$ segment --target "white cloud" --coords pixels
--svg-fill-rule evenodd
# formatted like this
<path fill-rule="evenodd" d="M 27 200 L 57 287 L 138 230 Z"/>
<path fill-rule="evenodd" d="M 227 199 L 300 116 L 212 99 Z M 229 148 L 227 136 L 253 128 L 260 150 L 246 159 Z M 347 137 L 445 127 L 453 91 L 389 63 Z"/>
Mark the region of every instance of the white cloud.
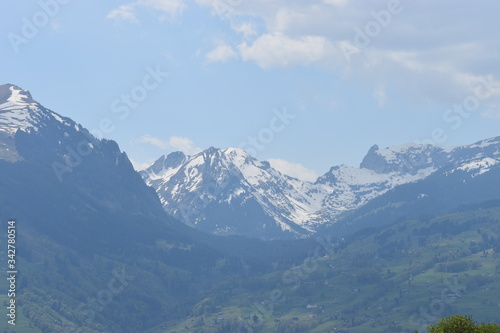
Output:
<path fill-rule="evenodd" d="M 245 61 L 255 61 L 261 67 L 267 69 L 273 67 L 287 67 L 299 64 L 307 64 L 319 61 L 327 57 L 330 47 L 328 42 L 324 37 L 312 36 L 306 36 L 295 39 L 289 37 L 279 32 L 269 34 L 265 34 L 259 37 L 252 45 L 248 45 L 246 42 L 239 45 L 240 54 Z"/>
<path fill-rule="evenodd" d="M 233 30 L 242 34 L 243 34 L 244 38 L 248 39 L 256 35 L 257 33 L 255 26 L 252 22 L 247 22 L 237 25 L 233 25 L 232 28 Z"/>
<path fill-rule="evenodd" d="M 197 3 L 203 6 L 207 6 L 211 8 L 212 15 L 216 15 L 220 18 L 228 17 L 235 13 L 235 9 L 239 6 L 242 0 L 196 0 Z"/>
<path fill-rule="evenodd" d="M 146 136 L 141 137 L 139 141 L 142 143 L 147 143 L 152 145 L 161 149 L 165 149 L 169 148 L 169 144 L 168 141 L 165 141 L 159 138 L 154 137 L 149 135 L 144 135 Z"/>
<path fill-rule="evenodd" d="M 500 120 L 500 109 L 488 109 L 482 113 L 481 114 L 483 117 L 496 120 Z"/>
<path fill-rule="evenodd" d="M 387 96 L 386 95 L 386 90 L 385 85 L 379 85 L 373 92 L 372 96 L 377 102 L 379 107 L 382 108 L 385 106 Z"/>
<path fill-rule="evenodd" d="M 175 17 L 181 14 L 187 7 L 184 0 L 140 0 L 140 4 L 145 7 L 160 11 L 166 14 L 170 17 Z"/>
<path fill-rule="evenodd" d="M 268 160 L 272 167 L 284 174 L 297 178 L 301 180 L 312 181 L 316 181 L 319 175 L 313 170 L 307 168 L 301 164 L 289 162 L 285 160 L 281 159 L 271 159 Z"/>
<path fill-rule="evenodd" d="M 326 4 L 329 4 L 335 6 L 342 7 L 347 5 L 348 1 L 349 0 L 324 0 L 322 1 Z"/>
<path fill-rule="evenodd" d="M 197 147 L 194 142 L 187 138 L 175 136 L 171 136 L 168 140 L 163 140 L 159 138 L 148 135 L 145 135 L 139 139 L 139 142 L 149 144 L 154 146 L 163 150 L 168 150 L 181 151 L 188 155 L 192 155 L 197 153 L 201 151 L 201 148 Z"/>
<path fill-rule="evenodd" d="M 339 75 L 344 79 L 377 87 L 382 77 L 387 92 L 395 90 L 410 101 L 419 104 L 436 103 L 448 105 L 456 102 L 473 93 L 474 85 L 478 78 L 490 73 L 496 78 L 500 78 L 498 59 L 500 52 L 500 40 L 494 36 L 494 27 L 498 27 L 498 20 L 495 14 L 500 8 L 500 3 L 492 1 L 483 6 L 463 0 L 452 0 L 413 2 L 400 2 L 397 12 L 393 12 L 388 20 L 380 24 L 389 8 L 389 0 L 361 0 L 252 0 L 195 0 L 191 2 L 209 10 L 218 16 L 212 19 L 226 21 L 239 39 L 230 43 L 239 47 L 219 46 L 205 56 L 204 61 L 224 61 L 239 55 L 243 61 L 256 62 L 261 68 L 290 67 L 301 65 L 318 65 Z M 138 23 L 137 15 L 140 8 L 147 8 L 161 12 L 170 17 L 181 15 L 187 8 L 188 0 L 131 0 L 130 4 L 121 6 L 108 14 L 108 18 Z M 362 45 L 356 43 L 359 32 L 375 28 L 380 25 L 380 31 L 370 34 L 368 40 Z M 347 61 L 339 45 L 353 45 L 359 52 L 351 55 L 352 61 Z M 380 90 L 377 95 L 379 105 L 383 105 L 383 95 Z M 450 13 L 449 18 L 442 17 L 445 11 Z"/>
<path fill-rule="evenodd" d="M 182 137 L 172 136 L 169 140 L 168 142 L 169 146 L 173 148 L 175 150 L 181 151 L 188 155 L 192 155 L 197 153 L 201 151 L 201 148 L 198 148 L 194 143 L 194 142 L 187 138 Z"/>
<path fill-rule="evenodd" d="M 500 4 L 491 1 L 487 6 L 478 6 L 474 3 L 459 0 L 460 6 L 453 0 L 414 2 L 401 1 L 399 6 L 389 7 L 390 2 L 386 0 L 375 0 L 368 2 L 361 0 L 258 0 L 246 1 L 196 0 L 198 4 L 209 6 L 214 12 L 221 3 L 228 4 L 230 14 L 215 18 L 229 21 L 234 31 L 240 33 L 240 45 L 238 49 L 242 60 L 256 62 L 261 68 L 288 67 L 299 65 L 317 65 L 333 70 L 345 80 L 376 86 L 382 77 L 386 84 L 385 91 L 395 90 L 407 97 L 410 102 L 419 104 L 436 103 L 447 105 L 459 101 L 472 93 L 478 78 L 489 73 L 500 79 L 498 59 L 500 52 L 500 40 L 495 39 L 492 28 L 499 25 L 494 13 L 500 9 Z M 343 55 L 339 45 L 351 45 L 358 50 L 357 54 L 352 54 L 350 63 Z M 380 106 L 384 104 L 385 99 L 383 91 L 379 89 L 375 94 Z M 359 31 L 366 33 L 365 43 L 359 46 Z M 453 19 L 442 18 L 442 11 L 448 11 L 453 14 Z M 252 25 L 262 27 L 263 32 L 256 32 Z M 234 22 L 245 22 L 245 25 L 235 26 Z M 389 19 L 385 16 L 391 10 Z"/>
<path fill-rule="evenodd" d="M 302 12 L 298 12 L 291 9 L 285 8 L 278 11 L 275 16 L 274 21 L 274 25 L 272 26 L 273 30 L 285 33 L 289 29 L 298 22 L 302 21 L 308 18 L 306 14 Z"/>
<path fill-rule="evenodd" d="M 112 20 L 119 21 L 127 21 L 133 23 L 139 23 L 139 22 L 135 14 L 135 7 L 138 5 L 135 3 L 132 4 L 122 5 L 108 13 L 107 18 Z"/>
<path fill-rule="evenodd" d="M 139 23 L 136 13 L 138 8 L 144 8 L 158 11 L 162 13 L 161 19 L 174 18 L 181 14 L 187 7 L 186 0 L 138 0 L 129 4 L 122 5 L 108 13 L 107 18 L 116 21 L 127 21 L 133 23 Z"/>
<path fill-rule="evenodd" d="M 223 44 L 224 45 L 220 45 L 206 55 L 205 58 L 210 62 L 224 62 L 232 58 L 238 57 L 237 56 L 237 52 L 230 47 L 229 45 Z"/>

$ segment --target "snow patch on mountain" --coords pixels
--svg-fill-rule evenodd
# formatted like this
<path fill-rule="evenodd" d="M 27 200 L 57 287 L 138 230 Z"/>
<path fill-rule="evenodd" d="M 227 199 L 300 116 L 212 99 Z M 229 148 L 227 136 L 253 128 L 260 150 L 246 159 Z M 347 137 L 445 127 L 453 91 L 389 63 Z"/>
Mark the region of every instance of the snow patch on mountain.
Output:
<path fill-rule="evenodd" d="M 467 172 L 474 172 L 474 175 L 480 175 L 490 171 L 491 167 L 497 164 L 499 164 L 500 160 L 487 157 L 487 158 L 466 163 L 455 169 Z"/>
<path fill-rule="evenodd" d="M 391 172 L 383 174 L 364 168 L 358 168 L 342 165 L 337 167 L 333 167 L 327 174 L 319 178 L 317 183 L 321 183 L 329 187 L 329 193 L 325 198 L 320 212 L 321 219 L 312 221 L 314 223 L 324 223 L 334 221 L 336 216 L 345 211 L 354 209 L 363 205 L 370 200 L 385 193 L 399 185 L 417 181 L 425 178 L 437 170 L 433 167 L 418 170 L 415 174 L 405 174 L 398 172 Z"/>

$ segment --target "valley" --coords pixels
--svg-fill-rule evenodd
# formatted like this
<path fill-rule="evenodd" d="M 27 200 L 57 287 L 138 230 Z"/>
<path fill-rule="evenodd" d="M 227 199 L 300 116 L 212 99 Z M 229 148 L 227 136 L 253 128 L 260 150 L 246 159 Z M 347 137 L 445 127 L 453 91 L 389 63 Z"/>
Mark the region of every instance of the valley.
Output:
<path fill-rule="evenodd" d="M 40 105 L 28 92 L 14 85 L 0 86 L 0 140 L 0 222 L 2 230 L 7 230 L 7 220 L 16 219 L 16 305 L 16 327 L 0 326 L 6 332 L 104 332 L 196 333 L 249 332 L 413 332 L 454 313 L 469 314 L 482 321 L 497 321 L 500 271 L 500 186 L 499 137 L 482 140 L 474 144 L 447 148 L 412 144 L 383 149 L 373 146 L 358 168 L 345 166 L 333 167 L 315 182 L 301 181 L 273 169 L 268 162 L 258 160 L 237 148 L 217 149 L 213 147 L 192 156 L 177 152 L 163 157 L 141 173 L 135 171 L 129 159 L 115 141 L 95 138 L 82 126 Z M 1 303 L 8 307 L 6 270 L 2 266 Z M 407 161 L 415 160 L 421 161 L 408 168 Z M 3 266 L 8 254 L 1 252 Z"/>

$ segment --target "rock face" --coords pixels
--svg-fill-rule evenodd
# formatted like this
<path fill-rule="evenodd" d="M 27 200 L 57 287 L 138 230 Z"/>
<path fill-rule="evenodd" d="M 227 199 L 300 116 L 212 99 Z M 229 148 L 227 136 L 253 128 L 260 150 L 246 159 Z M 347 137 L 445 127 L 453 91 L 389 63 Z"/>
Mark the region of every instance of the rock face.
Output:
<path fill-rule="evenodd" d="M 180 152 L 174 152 L 167 156 L 163 156 L 158 159 L 155 163 L 147 169 L 153 174 L 158 174 L 165 170 L 174 170 L 178 169 L 181 165 L 187 161 L 187 157 L 184 153 Z"/>
<path fill-rule="evenodd" d="M 279 238 L 301 234 L 307 234 L 311 231 L 300 225 L 302 215 L 307 213 L 304 208 L 308 205 L 307 197 L 293 185 L 299 182 L 274 170 L 267 162 L 261 162 L 253 158 L 240 149 L 231 148 L 222 150 L 211 147 L 201 153 L 188 157 L 178 152 L 163 156 L 150 167 L 141 172 L 146 183 L 156 189 L 166 211 L 191 226 L 209 232 L 222 235 L 243 234 L 254 237 Z"/>
<path fill-rule="evenodd" d="M 435 168 L 440 168 L 449 162 L 450 148 L 434 146 L 427 144 L 410 144 L 406 145 L 392 147 L 382 150 L 376 145 L 372 146 L 359 166 L 374 171 L 380 174 L 384 174 L 393 172 L 397 172 L 401 174 L 415 174 L 420 170 L 425 169 L 430 167 Z"/>
<path fill-rule="evenodd" d="M 381 149 L 376 145 L 370 148 L 359 168 L 343 165 L 333 167 L 313 183 L 296 179 L 283 174 L 272 168 L 269 163 L 256 160 L 240 149 L 220 149 L 212 148 L 191 157 L 178 152 L 163 156 L 150 167 L 140 173 L 147 184 L 155 188 L 166 211 L 193 227 L 216 234 L 236 234 L 266 238 L 300 237 L 312 234 L 321 225 L 335 223 L 340 214 L 361 207 L 371 200 L 399 186 L 424 179 L 443 168 L 490 158 L 488 165 L 499 159 L 500 137 L 479 141 L 475 144 L 456 147 L 443 147 L 426 144 L 409 144 Z"/>

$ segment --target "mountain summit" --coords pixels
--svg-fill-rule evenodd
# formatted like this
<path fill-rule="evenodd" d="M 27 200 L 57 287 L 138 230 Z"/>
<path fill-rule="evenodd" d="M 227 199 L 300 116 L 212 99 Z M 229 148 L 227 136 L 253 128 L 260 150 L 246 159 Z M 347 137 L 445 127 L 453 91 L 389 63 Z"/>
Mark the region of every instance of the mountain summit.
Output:
<path fill-rule="evenodd" d="M 309 219 L 307 208 L 312 204 L 302 189 L 293 185 L 300 182 L 273 169 L 268 162 L 258 161 L 239 148 L 218 149 L 210 146 L 210 148 L 191 157 L 179 152 L 175 152 L 161 158 L 141 173 L 146 183 L 156 189 L 166 211 L 191 226 L 209 232 L 222 235 L 241 234 L 258 237 L 269 238 L 283 237 L 285 235 L 308 234 L 311 230 L 300 223 Z"/>
<path fill-rule="evenodd" d="M 0 214 L 5 217 L 14 216 L 25 221 L 44 233 L 63 234 L 65 229 L 71 235 L 75 229 L 87 230 L 74 239 L 74 244 L 82 244 L 91 233 L 90 225 L 74 223 L 88 216 L 88 211 L 99 212 L 103 216 L 113 214 L 152 220 L 157 224 L 163 224 L 166 216 L 155 193 L 144 184 L 128 159 L 127 155 L 121 151 L 116 143 L 110 140 L 99 140 L 92 136 L 89 131 L 69 118 L 63 117 L 36 102 L 28 91 L 10 84 L 0 86 L 0 172 L 5 176 L 0 178 L 0 200 L 3 204 Z M 57 202 L 58 208 L 51 207 Z"/>
<path fill-rule="evenodd" d="M 258 274 L 266 265 L 270 270 L 281 256 L 289 266 L 291 255 L 300 263 L 307 254 L 308 242 L 286 246 L 282 244 L 275 245 L 257 240 L 206 235 L 190 228 L 167 215 L 155 191 L 145 184 L 124 153 L 114 141 L 94 139 L 86 129 L 67 118 L 63 118 L 34 101 L 28 92 L 11 85 L 2 85 L 1 90 L 0 159 L 0 224 L 3 230 L 7 230 L 5 223 L 12 218 L 16 219 L 16 242 L 19 246 L 17 261 L 21 270 L 16 299 L 19 313 L 23 313 L 40 332 L 118 332 L 131 333 L 155 330 L 164 322 L 186 316 L 200 302 L 207 297 L 207 280 L 215 286 L 226 281 L 227 273 L 246 272 L 245 276 Z M 158 171 L 178 168 L 188 159 L 179 152 L 156 164 Z M 226 157 L 215 158 L 218 150 L 213 149 L 213 168 L 217 169 Z M 211 159 L 208 153 L 198 158 L 206 163 Z M 190 176 L 198 179 L 193 169 Z"/>
<path fill-rule="evenodd" d="M 8 102 L 15 103 L 24 103 L 28 104 L 31 103 L 35 103 L 29 91 L 24 90 L 17 86 L 12 84 L 4 84 L 0 86 L 0 105 Z"/>
<path fill-rule="evenodd" d="M 68 118 L 65 118 L 45 108 L 34 100 L 29 91 L 21 89 L 20 87 L 10 84 L 0 85 L 0 132 L 12 136 L 19 130 L 26 131 L 32 129 L 36 131 L 41 127 L 46 126 L 49 122 L 56 121 L 66 126 L 77 125 Z"/>
<path fill-rule="evenodd" d="M 163 156 L 141 174 L 146 183 L 156 189 L 165 210 L 192 227 L 216 234 L 228 235 L 235 234 L 267 238 L 303 237 L 312 234 L 321 226 L 335 223 L 342 214 L 358 208 L 372 200 L 401 185 L 421 181 L 443 168 L 468 168 L 472 171 L 474 166 L 490 167 L 500 160 L 500 136 L 468 145 L 453 147 L 445 147 L 414 143 L 380 149 L 377 145 L 372 146 L 358 168 L 344 165 L 333 167 L 313 183 L 287 176 L 272 168 L 268 162 L 256 160 L 244 151 L 236 148 L 218 149 L 212 147 L 191 157 L 179 152 Z"/>
<path fill-rule="evenodd" d="M 53 133 L 61 131 L 69 136 L 68 132 L 77 131 L 81 131 L 82 127 L 70 119 L 59 115 L 56 113 L 47 109 L 33 99 L 30 92 L 12 84 L 0 85 L 0 158 L 12 162 L 20 161 L 22 158 L 19 154 L 15 144 L 16 133 L 20 131 L 26 134 L 33 132 L 49 132 Z"/>

